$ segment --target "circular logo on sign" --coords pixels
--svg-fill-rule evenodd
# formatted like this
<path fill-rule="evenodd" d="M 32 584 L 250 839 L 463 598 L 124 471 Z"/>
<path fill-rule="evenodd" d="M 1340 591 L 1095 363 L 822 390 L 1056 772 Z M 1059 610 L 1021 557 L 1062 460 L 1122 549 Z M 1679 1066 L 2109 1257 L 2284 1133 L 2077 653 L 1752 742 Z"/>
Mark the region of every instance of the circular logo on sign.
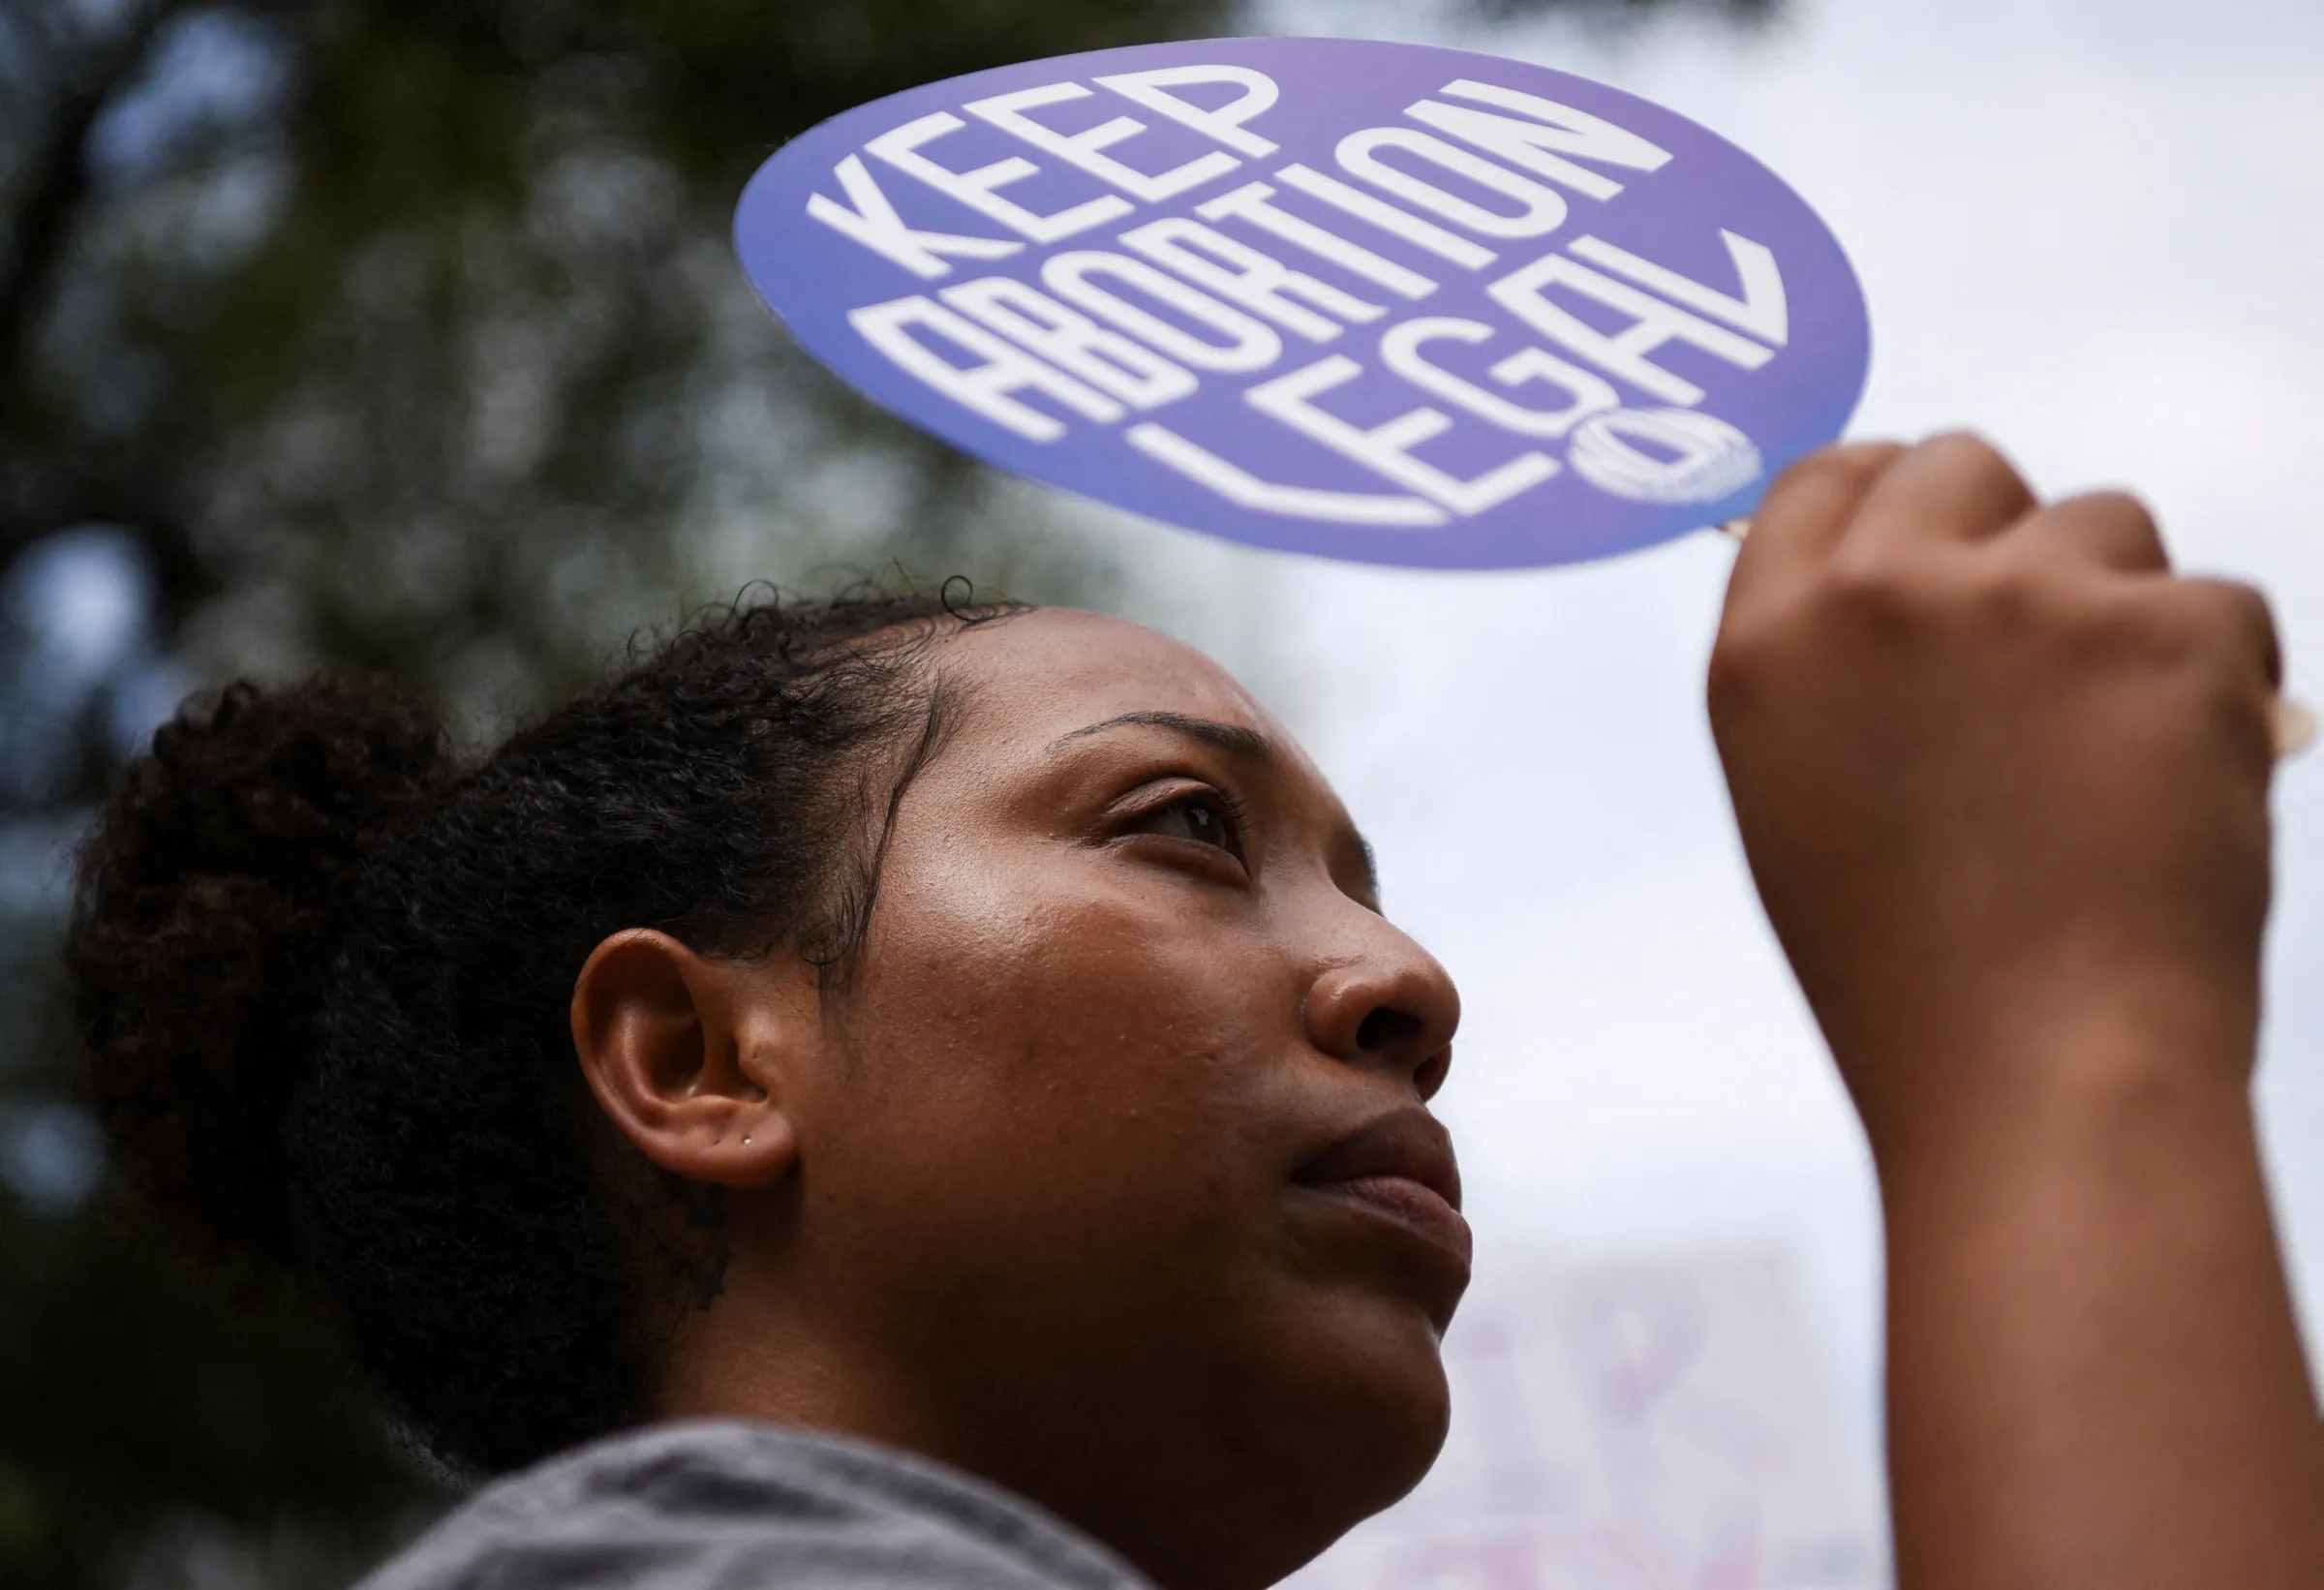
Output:
<path fill-rule="evenodd" d="M 1870 342 L 1862 296 L 1843 251 L 1813 210 L 1773 173 L 1728 141 L 1651 103 L 1559 71 L 1455 49 L 1360 41 L 1261 38 L 1158 45 L 1043 59 L 922 86 L 841 113 L 783 147 L 750 180 L 735 219 L 741 260 L 763 297 L 810 352 L 875 401 L 971 453 L 1012 470 L 1168 522 L 1252 544 L 1385 564 L 1477 568 L 1566 564 L 1639 547 L 1749 512 L 1776 470 L 1840 435 L 1863 388 Z"/>

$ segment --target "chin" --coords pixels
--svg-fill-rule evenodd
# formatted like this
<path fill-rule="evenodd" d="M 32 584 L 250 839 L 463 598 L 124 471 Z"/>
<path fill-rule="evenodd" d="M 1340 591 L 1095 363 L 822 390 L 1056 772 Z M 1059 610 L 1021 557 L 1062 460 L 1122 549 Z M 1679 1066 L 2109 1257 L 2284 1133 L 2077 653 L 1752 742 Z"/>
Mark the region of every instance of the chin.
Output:
<path fill-rule="evenodd" d="M 1430 1312 L 1372 1288 L 1259 1285 L 1233 1293 L 1245 1308 L 1183 1316 L 1156 1371 L 1125 1377 L 1135 1403 L 1111 1420 L 1076 1422 L 1090 1439 L 1082 1459 L 1024 1489 L 1114 1545 L 1166 1590 L 1266 1590 L 1318 1555 L 1355 1525 L 1401 1498 L 1428 1473 L 1448 1432 L 1450 1396 Z"/>
<path fill-rule="evenodd" d="M 1408 1311 L 1402 1319 L 1377 1319 L 1352 1330 L 1359 1322 L 1342 1315 L 1337 1329 L 1304 1355 L 1293 1409 L 1287 1409 L 1280 1425 L 1283 1449 L 1278 1454 L 1286 1529 L 1279 1577 L 1316 1556 L 1358 1523 L 1402 1499 L 1427 1475 L 1444 1444 L 1450 1421 L 1450 1394 L 1433 1327 Z"/>
<path fill-rule="evenodd" d="M 1335 1534 L 1403 1498 L 1426 1476 L 1444 1446 L 1450 1423 L 1450 1391 L 1433 1336 L 1429 1338 L 1425 1353 L 1393 1364 L 1381 1364 L 1361 1394 L 1317 1422 L 1333 1427 L 1334 1439 L 1321 1459 L 1355 1481 L 1348 1488 L 1348 1517 Z"/>

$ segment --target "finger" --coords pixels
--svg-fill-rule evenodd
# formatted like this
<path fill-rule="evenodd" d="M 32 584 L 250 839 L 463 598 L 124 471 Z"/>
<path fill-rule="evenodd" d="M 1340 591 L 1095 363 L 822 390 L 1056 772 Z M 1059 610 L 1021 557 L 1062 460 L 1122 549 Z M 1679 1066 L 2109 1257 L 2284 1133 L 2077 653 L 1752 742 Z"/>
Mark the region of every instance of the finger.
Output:
<path fill-rule="evenodd" d="M 1890 441 L 1829 445 L 1788 467 L 1771 486 L 1751 520 L 1751 539 L 1780 545 L 1786 558 L 1810 557 L 1837 542 L 1852 515 L 1877 479 L 1906 454 L 1905 445 Z"/>
<path fill-rule="evenodd" d="M 2228 645 L 2258 675 L 2272 694 L 2280 690 L 2282 680 L 2282 654 L 2278 630 L 2269 599 L 2256 588 L 2241 582 L 2213 578 L 2188 578 L 2178 582 L 2191 599 L 2201 602 L 2229 638 Z"/>
<path fill-rule="evenodd" d="M 1883 474 L 1859 510 L 1848 539 L 1850 550 L 1879 555 L 1942 541 L 1976 541 L 1997 535 L 2035 507 L 2035 498 L 2017 472 L 1992 444 L 1968 432 L 1940 435 L 1910 449 Z"/>
<path fill-rule="evenodd" d="M 1881 475 L 1904 454 L 1903 445 L 1892 443 L 1865 443 L 1827 447 L 1791 465 L 1774 482 L 1753 517 L 1729 579 L 1728 611 L 1758 591 L 1788 583 L 1787 574 L 1803 574 L 1817 566 L 1844 535 L 1852 517 Z"/>
<path fill-rule="evenodd" d="M 2145 504 L 2125 492 L 2108 491 L 2084 495 L 2045 507 L 2020 520 L 2007 534 L 2011 540 L 2035 553 L 2053 553 L 2127 573 L 2168 572 L 2171 564 L 2153 514 Z"/>
<path fill-rule="evenodd" d="M 2197 605 L 2206 631 L 2217 638 L 2246 734 L 2245 742 L 2255 767 L 2273 767 L 2283 755 L 2304 744 L 2303 709 L 2289 707 L 2280 693 L 2282 664 L 2279 640 L 2268 601 L 2255 588 L 2237 582 L 2215 579 L 2191 579 L 2175 582 L 2179 596 Z"/>

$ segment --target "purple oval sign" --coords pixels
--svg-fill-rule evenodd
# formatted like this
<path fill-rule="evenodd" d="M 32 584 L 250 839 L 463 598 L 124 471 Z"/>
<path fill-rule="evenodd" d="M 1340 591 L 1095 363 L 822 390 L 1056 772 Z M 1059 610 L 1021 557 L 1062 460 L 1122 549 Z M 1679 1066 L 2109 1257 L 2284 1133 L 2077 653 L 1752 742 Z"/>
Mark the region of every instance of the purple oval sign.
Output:
<path fill-rule="evenodd" d="M 783 147 L 753 175 L 736 214 L 737 247 L 753 285 L 810 352 L 875 401 L 972 453 L 1015 471 L 1177 525 L 1262 546 L 1394 565 L 1474 568 L 1558 565 L 1634 549 L 1750 511 L 1774 471 L 1840 435 L 1861 393 L 1870 351 L 1864 301 L 1845 254 L 1807 203 L 1755 159 L 1694 123 L 1632 95 L 1543 67 L 1448 48 L 1343 40 L 1254 38 L 1139 46 L 1034 61 L 926 85 L 841 113 Z"/>

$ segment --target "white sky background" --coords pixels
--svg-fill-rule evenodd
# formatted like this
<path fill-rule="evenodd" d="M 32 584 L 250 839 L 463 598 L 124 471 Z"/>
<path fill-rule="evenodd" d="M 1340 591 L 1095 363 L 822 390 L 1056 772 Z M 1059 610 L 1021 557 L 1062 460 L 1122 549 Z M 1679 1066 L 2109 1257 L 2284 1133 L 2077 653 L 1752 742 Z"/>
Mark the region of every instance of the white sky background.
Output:
<path fill-rule="evenodd" d="M 1178 627 L 1253 675 L 1316 752 L 1381 850 L 1391 912 L 1453 968 L 1468 1008 L 1443 1110 L 1460 1141 L 1482 1257 L 1545 1244 L 1580 1254 L 1765 1244 L 1796 1257 L 1814 1320 L 1868 1435 L 1877 1408 L 1879 1249 L 1870 1168 L 1851 1116 L 1748 885 L 1700 705 L 1699 678 L 1731 549 L 1711 534 L 1606 564 L 1529 574 L 1454 575 L 1327 566 L 1123 525 L 1132 554 L 1245 597 Z M 2256 579 L 2276 597 L 2296 693 L 2324 700 L 2324 6 L 2303 0 L 1799 0 L 1773 29 L 1750 36 L 1681 20 L 1609 39 L 1563 22 L 1481 27 L 1427 0 L 1269 0 L 1253 30 L 1403 38 L 1489 49 L 1605 79 L 1687 113 L 1759 156 L 1820 208 L 1857 262 L 1872 309 L 1876 362 L 1854 435 L 1913 435 L 1972 423 L 2002 441 L 2045 493 L 2129 482 L 2158 506 L 2180 564 Z M 2262 1098 L 2281 1205 L 2310 1318 L 2324 1323 L 2324 752 L 2279 780 L 2280 842 Z"/>

